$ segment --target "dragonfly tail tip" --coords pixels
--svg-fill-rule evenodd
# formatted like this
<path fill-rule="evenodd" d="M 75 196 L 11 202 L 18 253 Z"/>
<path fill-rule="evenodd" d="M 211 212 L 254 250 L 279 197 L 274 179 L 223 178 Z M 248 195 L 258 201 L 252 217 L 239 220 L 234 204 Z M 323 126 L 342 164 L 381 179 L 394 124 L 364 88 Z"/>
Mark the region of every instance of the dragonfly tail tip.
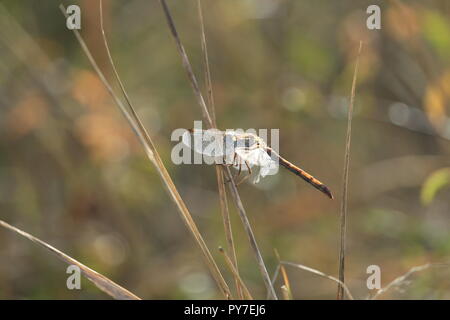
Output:
<path fill-rule="evenodd" d="M 321 189 L 322 192 L 325 193 L 332 201 L 334 198 L 334 197 L 329 188 L 323 185 Z"/>

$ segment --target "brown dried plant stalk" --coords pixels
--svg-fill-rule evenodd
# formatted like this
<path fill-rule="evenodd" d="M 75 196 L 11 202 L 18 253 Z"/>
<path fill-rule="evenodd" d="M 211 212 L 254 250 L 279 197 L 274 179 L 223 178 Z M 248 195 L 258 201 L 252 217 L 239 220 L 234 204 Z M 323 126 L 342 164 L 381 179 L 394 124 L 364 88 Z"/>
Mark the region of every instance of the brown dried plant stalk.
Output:
<path fill-rule="evenodd" d="M 225 167 L 225 175 L 229 182 L 228 184 L 233 198 L 237 208 L 252 249 L 258 264 L 264 283 L 271 299 L 277 299 L 277 297 L 259 249 L 246 213 L 239 195 L 236 184 L 229 168 Z M 170 31 L 174 39 L 184 67 L 203 115 L 204 120 L 209 128 L 213 128 L 214 124 L 202 95 L 196 78 L 192 70 L 192 68 L 185 50 L 182 44 L 169 10 L 165 0 L 160 0 Z"/>
<path fill-rule="evenodd" d="M 214 259 L 197 227 L 189 211 L 181 197 L 161 159 L 151 138 L 137 115 L 133 106 L 115 69 L 105 37 L 104 40 L 112 68 L 126 100 L 128 109 L 122 102 L 114 92 L 111 86 L 98 66 L 90 51 L 78 31 L 75 28 L 73 31 L 79 43 L 95 71 L 118 107 L 123 114 L 141 142 L 148 158 L 155 167 L 163 182 L 172 200 L 176 205 L 182 219 L 188 228 L 202 252 L 202 256 L 204 257 L 208 267 L 220 290 L 227 299 L 232 298 L 229 288 L 224 279 Z M 63 5 L 60 5 L 60 9 L 67 18 L 66 11 Z M 103 2 L 100 1 L 100 7 Z M 104 37 L 104 31 L 102 33 Z"/>
<path fill-rule="evenodd" d="M 346 236 L 348 197 L 348 190 L 349 168 L 350 158 L 351 136 L 352 121 L 357 77 L 360 56 L 362 48 L 362 42 L 360 40 L 353 77 L 351 90 L 350 103 L 348 111 L 348 118 L 344 161 L 343 184 L 340 214 L 340 240 L 339 263 L 339 280 L 337 292 L 337 299 L 340 300 L 344 299 L 344 288 L 342 284 L 345 283 L 345 266 L 346 244 Z"/>
<path fill-rule="evenodd" d="M 215 165 L 215 168 L 218 186 L 220 207 L 224 228 L 225 236 L 227 243 L 227 247 L 230 252 L 230 259 L 236 272 L 233 275 L 235 279 L 235 284 L 238 298 L 243 299 L 244 298 L 241 286 L 242 279 L 240 280 L 235 247 L 234 242 L 229 211 L 225 183 L 223 173 L 219 165 Z M 198 13 L 201 29 L 201 40 L 203 55 L 203 60 L 205 72 L 205 78 L 207 93 L 207 98 L 209 109 L 211 113 L 212 122 L 214 127 L 217 127 L 215 107 L 209 60 L 207 47 L 206 36 L 201 3 L 201 0 L 197 0 Z"/>
<path fill-rule="evenodd" d="M 122 300 L 140 300 L 140 298 L 126 289 L 117 284 L 103 275 L 93 270 L 66 254 L 40 239 L 35 237 L 32 235 L 1 220 L 0 221 L 0 226 L 1 226 L 33 242 L 55 254 L 61 260 L 70 265 L 75 265 L 79 267 L 82 274 L 90 281 L 101 290 L 115 299 Z"/>

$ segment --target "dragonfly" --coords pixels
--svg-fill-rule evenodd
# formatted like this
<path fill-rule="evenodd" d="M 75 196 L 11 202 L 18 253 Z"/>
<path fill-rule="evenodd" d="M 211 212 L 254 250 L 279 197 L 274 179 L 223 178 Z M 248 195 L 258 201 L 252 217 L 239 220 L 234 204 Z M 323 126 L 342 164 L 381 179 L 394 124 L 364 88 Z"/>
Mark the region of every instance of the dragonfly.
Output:
<path fill-rule="evenodd" d="M 231 130 L 222 131 L 217 129 L 190 129 L 185 132 L 182 137 L 182 143 L 191 149 L 209 159 L 211 163 L 220 164 L 233 167 L 238 170 L 236 177 L 240 175 L 242 171 L 247 171 L 247 174 L 239 183 L 251 176 L 254 166 L 259 168 L 253 182 L 258 183 L 263 177 L 277 173 L 279 164 L 291 172 L 298 176 L 333 200 L 333 196 L 329 188 L 310 174 L 282 157 L 274 150 L 266 144 L 265 140 L 252 133 L 247 133 Z"/>

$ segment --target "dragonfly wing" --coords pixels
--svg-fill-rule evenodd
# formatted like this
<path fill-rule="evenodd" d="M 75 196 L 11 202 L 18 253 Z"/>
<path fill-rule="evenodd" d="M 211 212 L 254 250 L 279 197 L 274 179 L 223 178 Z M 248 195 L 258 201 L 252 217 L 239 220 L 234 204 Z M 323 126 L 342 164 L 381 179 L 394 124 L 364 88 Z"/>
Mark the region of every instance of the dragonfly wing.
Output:
<path fill-rule="evenodd" d="M 183 144 L 194 150 L 195 152 L 211 157 L 217 157 L 225 155 L 225 151 L 224 135 L 222 131 L 211 129 L 209 130 L 195 130 L 191 132 L 187 131 L 183 134 L 182 139 Z"/>
<path fill-rule="evenodd" d="M 259 170 L 255 176 L 253 182 L 258 183 L 261 177 L 264 177 L 268 175 L 275 175 L 278 171 L 278 163 L 269 156 L 266 151 L 260 148 L 250 150 L 242 149 L 236 149 L 236 152 L 242 160 L 248 163 L 250 167 L 254 166 L 258 166 Z M 242 166 L 242 170 L 246 170 L 246 165 L 245 169 Z"/>

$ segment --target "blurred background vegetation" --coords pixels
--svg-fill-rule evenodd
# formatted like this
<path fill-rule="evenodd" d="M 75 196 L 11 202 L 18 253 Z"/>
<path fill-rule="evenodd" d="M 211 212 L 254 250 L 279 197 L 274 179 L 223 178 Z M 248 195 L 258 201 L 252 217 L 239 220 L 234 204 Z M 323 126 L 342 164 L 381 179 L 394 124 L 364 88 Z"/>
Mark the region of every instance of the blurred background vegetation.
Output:
<path fill-rule="evenodd" d="M 203 0 L 203 6 L 219 128 L 280 128 L 280 153 L 323 181 L 333 190 L 337 199 L 332 201 L 290 173 L 280 170 L 279 175 L 266 177 L 257 185 L 245 183 L 238 187 L 271 275 L 278 264 L 273 250 L 277 248 L 282 259 L 306 265 L 337 276 L 339 236 L 339 210 L 347 110 L 356 50 L 360 40 L 364 40 L 356 95 L 351 156 L 346 281 L 356 298 L 368 296 L 366 267 L 375 264 L 381 267 L 383 286 L 415 265 L 450 261 L 450 172 L 450 2 L 445 0 L 423 1 L 385 1 Z M 144 298 L 151 299 L 221 298 L 195 244 L 134 135 L 89 64 L 54 1 L 0 1 L 0 218 L 46 241 Z M 233 282 L 217 247 L 226 244 L 220 212 L 214 166 L 172 165 L 170 133 L 177 128 L 190 128 L 201 116 L 158 1 L 136 0 L 131 1 L 103 1 L 106 30 L 118 70 L 175 183 L 231 286 Z M 66 266 L 49 253 L 3 228 L 0 232 L 0 299 L 102 299 L 108 297 L 87 281 L 82 282 L 82 291 L 66 289 Z M 410 285 L 387 293 L 384 298 L 413 299 L 450 299 L 450 268 L 432 268 L 412 276 Z M 170 9 L 198 78 L 203 79 L 202 55 L 196 1 L 169 1 Z M 265 288 L 235 208 L 230 204 L 241 276 L 257 298 L 265 297 Z M 64 1 L 80 5 L 82 12 L 82 34 L 104 72 L 112 78 L 101 38 L 97 0 Z M 336 299 L 336 285 L 331 281 L 287 267 L 295 299 Z M 366 28 L 366 7 L 377 3 L 382 9 L 382 30 L 371 31 Z"/>

